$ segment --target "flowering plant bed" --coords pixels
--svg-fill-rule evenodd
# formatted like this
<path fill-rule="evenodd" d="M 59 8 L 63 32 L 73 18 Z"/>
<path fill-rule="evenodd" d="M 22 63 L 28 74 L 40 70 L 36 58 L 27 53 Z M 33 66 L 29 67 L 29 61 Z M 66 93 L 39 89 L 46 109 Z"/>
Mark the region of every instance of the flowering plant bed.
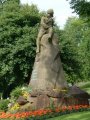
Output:
<path fill-rule="evenodd" d="M 75 106 L 71 106 L 59 108 L 47 109 L 33 111 L 27 112 L 19 112 L 14 114 L 2 112 L 0 112 L 0 120 L 42 120 L 58 116 L 70 113 L 77 112 L 85 111 L 90 110 L 90 106 L 86 105 L 77 105 Z"/>

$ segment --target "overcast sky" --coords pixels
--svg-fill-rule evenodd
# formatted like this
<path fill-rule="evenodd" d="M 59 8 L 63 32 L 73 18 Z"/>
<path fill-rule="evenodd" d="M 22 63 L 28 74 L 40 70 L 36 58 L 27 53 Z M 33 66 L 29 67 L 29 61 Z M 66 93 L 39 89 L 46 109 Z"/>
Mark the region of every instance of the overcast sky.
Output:
<path fill-rule="evenodd" d="M 66 0 L 21 0 L 22 5 L 23 4 L 28 3 L 29 4 L 33 3 L 37 5 L 40 11 L 45 10 L 45 11 L 51 8 L 54 10 L 54 14 L 56 22 L 60 27 L 60 28 L 64 28 L 63 27 L 65 23 L 68 18 L 68 17 L 75 16 L 77 15 L 74 13 L 72 13 L 72 9 L 70 9 L 70 6 L 68 1 Z"/>

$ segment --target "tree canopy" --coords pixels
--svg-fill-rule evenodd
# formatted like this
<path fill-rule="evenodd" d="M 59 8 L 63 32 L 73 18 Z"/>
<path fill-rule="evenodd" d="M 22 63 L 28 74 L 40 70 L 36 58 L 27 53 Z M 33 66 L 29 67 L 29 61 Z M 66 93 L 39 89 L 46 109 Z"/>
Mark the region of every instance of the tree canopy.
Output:
<path fill-rule="evenodd" d="M 23 82 L 27 83 L 30 77 L 30 74 L 32 70 L 32 66 L 34 61 L 35 53 L 35 42 L 38 30 L 38 24 L 40 20 L 40 14 L 38 8 L 34 5 L 29 6 L 27 5 L 21 5 L 17 3 L 19 2 L 8 0 L 10 1 L 5 2 L 5 4 L 3 4 L 3 8 L 1 13 L 0 16 L 0 88 L 6 96 L 7 88 L 8 90 L 8 91 L 16 86 L 25 83 Z"/>
<path fill-rule="evenodd" d="M 85 17 L 90 16 L 90 2 L 87 0 L 71 0 L 70 3 L 72 9 L 74 9 L 74 13 L 75 11 L 78 15 L 83 16 Z"/>
<path fill-rule="evenodd" d="M 75 18 L 70 18 L 68 19 L 64 29 L 64 35 L 63 33 L 65 40 L 66 38 L 65 43 L 67 40 L 67 42 L 69 46 L 69 50 L 71 49 L 71 53 L 74 53 L 72 54 L 71 55 L 70 64 L 68 60 L 68 63 L 65 65 L 72 64 L 73 64 L 72 67 L 76 67 L 72 69 L 74 70 L 73 73 L 71 71 L 71 76 L 74 75 L 75 77 L 75 72 L 77 76 L 78 75 L 76 79 L 72 80 L 71 78 L 72 82 L 74 82 L 80 80 L 80 81 L 83 80 L 81 81 L 85 80 L 89 80 L 90 72 L 90 42 L 89 37 L 90 39 L 89 31 L 90 33 L 90 26 L 89 28 L 88 23 L 86 23 L 84 19 L 80 18 L 77 18 L 73 17 Z M 67 49 L 68 47 L 68 46 L 66 47 Z M 71 60 L 73 59 L 74 61 Z M 70 57 L 70 54 L 69 55 Z"/>
<path fill-rule="evenodd" d="M 77 31 L 73 34 L 76 35 L 76 33 L 78 37 L 77 38 L 78 41 L 80 41 L 78 48 L 79 48 L 78 51 L 78 53 L 80 57 L 79 59 L 81 60 L 82 68 L 81 72 L 83 73 L 82 75 L 84 78 L 85 79 L 89 80 L 90 79 L 89 75 L 90 77 L 90 41 L 89 37 L 90 39 L 90 33 L 89 35 L 90 31 L 90 1 L 86 0 L 70 0 L 70 3 L 71 7 L 74 11 L 75 12 L 79 15 L 79 17 L 76 21 L 75 19 L 75 23 L 77 23 L 78 21 L 78 27 L 77 25 L 78 30 L 76 30 Z M 72 32 L 75 30 L 76 25 L 76 24 L 75 25 Z M 75 36 L 72 38 L 75 39 Z"/>

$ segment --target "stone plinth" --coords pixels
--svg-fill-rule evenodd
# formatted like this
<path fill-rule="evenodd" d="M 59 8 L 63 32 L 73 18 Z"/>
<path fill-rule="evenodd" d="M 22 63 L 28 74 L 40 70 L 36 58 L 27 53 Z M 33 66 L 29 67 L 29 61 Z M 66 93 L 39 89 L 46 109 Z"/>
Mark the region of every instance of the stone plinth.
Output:
<path fill-rule="evenodd" d="M 63 90 L 53 89 L 49 90 L 51 89 L 46 90 L 42 90 L 38 89 L 40 90 L 37 89 L 32 91 L 30 94 L 30 95 L 28 99 L 30 104 L 31 102 L 31 109 L 34 108 L 37 110 L 37 109 L 41 109 L 50 108 L 51 106 L 56 107 L 70 106 L 77 105 L 89 105 L 89 103 L 88 99 L 90 99 L 90 95 L 76 86 L 72 86 L 69 90 Z M 78 96 L 77 90 L 79 91 L 79 95 Z"/>

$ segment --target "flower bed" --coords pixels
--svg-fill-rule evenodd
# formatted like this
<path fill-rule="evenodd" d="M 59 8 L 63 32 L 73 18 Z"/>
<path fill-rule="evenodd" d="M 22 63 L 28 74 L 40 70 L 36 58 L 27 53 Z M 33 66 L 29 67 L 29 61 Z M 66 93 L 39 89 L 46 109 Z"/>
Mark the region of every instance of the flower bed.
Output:
<path fill-rule="evenodd" d="M 0 112 L 0 120 L 41 120 L 57 116 L 70 113 L 75 112 L 83 111 L 90 110 L 90 106 L 86 105 L 79 105 L 75 106 L 71 106 L 59 108 L 50 109 L 40 110 L 32 111 L 28 112 L 24 112 L 12 114 L 10 113 Z"/>

